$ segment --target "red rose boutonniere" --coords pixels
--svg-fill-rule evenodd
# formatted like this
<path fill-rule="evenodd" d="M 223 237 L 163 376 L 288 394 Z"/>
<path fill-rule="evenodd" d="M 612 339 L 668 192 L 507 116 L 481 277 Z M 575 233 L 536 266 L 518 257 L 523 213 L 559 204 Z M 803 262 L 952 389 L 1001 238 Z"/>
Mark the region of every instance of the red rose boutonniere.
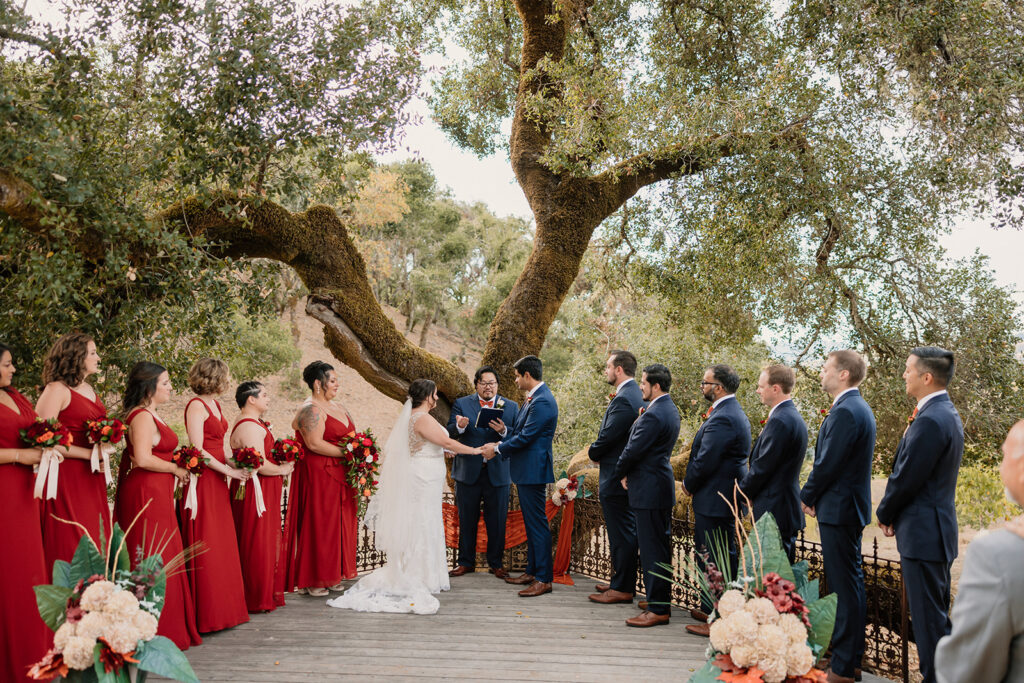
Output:
<path fill-rule="evenodd" d="M 760 421 L 760 425 L 763 426 L 766 424 L 767 420 L 768 419 L 763 419 L 761 420 Z"/>
<path fill-rule="evenodd" d="M 919 408 L 915 407 L 912 413 L 907 419 L 907 423 L 908 427 L 914 422 L 918 413 L 918 409 Z"/>
<path fill-rule="evenodd" d="M 646 409 L 645 407 L 640 407 L 642 408 L 639 408 L 638 416 L 643 414 L 644 413 Z"/>
<path fill-rule="evenodd" d="M 607 397 L 609 401 L 614 399 L 617 394 L 615 393 L 617 392 L 610 392 Z"/>

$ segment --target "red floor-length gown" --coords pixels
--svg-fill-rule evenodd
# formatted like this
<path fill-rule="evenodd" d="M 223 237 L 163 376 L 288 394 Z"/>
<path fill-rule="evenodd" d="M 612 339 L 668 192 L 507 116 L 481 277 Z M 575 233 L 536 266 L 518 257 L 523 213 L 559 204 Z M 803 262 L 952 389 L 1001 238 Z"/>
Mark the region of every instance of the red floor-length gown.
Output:
<path fill-rule="evenodd" d="M 47 567 L 52 568 L 54 560 L 71 560 L 83 534 L 79 527 L 59 521 L 54 517 L 77 522 L 84 526 L 95 543 L 100 545 L 100 529 L 102 524 L 104 537 L 110 539 L 111 519 L 105 478 L 103 472 L 92 472 L 90 459 L 65 458 L 59 467 L 57 498 L 42 502 L 43 514 L 42 528 Z M 68 406 L 59 413 L 58 420 L 71 431 L 73 445 L 92 450 L 93 445 L 89 440 L 85 423 L 90 420 L 102 420 L 107 418 L 107 410 L 99 398 L 91 400 L 70 388 L 71 399 Z"/>
<path fill-rule="evenodd" d="M 130 468 L 126 475 L 120 474 L 115 503 L 115 517 L 121 528 L 127 531 L 127 545 L 132 566 L 136 565 L 140 546 L 145 557 L 166 542 L 162 555 L 165 564 L 183 552 L 183 543 L 178 527 L 174 503 L 175 476 L 169 472 L 158 472 L 131 465 L 133 447 L 129 438 L 120 468 Z M 158 633 L 170 639 L 182 650 L 202 642 L 195 625 L 194 598 L 182 567 L 167 578 L 165 602 L 158 624 Z M 154 415 L 160 441 L 152 449 L 153 456 L 169 462 L 178 443 L 177 435 Z M 136 408 L 127 416 L 126 425 L 130 423 L 145 408 Z"/>
<path fill-rule="evenodd" d="M 2 504 L 0 519 L 0 556 L 3 566 L 0 576 L 0 681 L 28 681 L 27 669 L 44 657 L 52 642 L 52 633 L 39 616 L 33 586 L 49 583 L 49 573 L 46 569 L 40 523 L 40 507 L 33 495 L 34 478 L 32 466 L 10 463 L 0 465 L 0 500 Z M 0 448 L 24 448 L 19 432 L 33 423 L 37 415 L 29 401 L 12 388 L 3 388 L 18 407 L 18 412 L 12 411 L 8 406 L 0 404 Z"/>
<path fill-rule="evenodd" d="M 356 576 L 356 558 L 358 523 L 356 512 L 356 493 L 346 482 L 347 469 L 342 459 L 318 455 L 306 447 L 300 432 L 296 436 L 306 452 L 297 469 L 301 470 L 292 511 L 296 514 L 293 564 L 295 584 L 301 588 L 328 587 Z M 347 425 L 327 414 L 323 439 L 333 445 L 356 430 L 350 420 Z"/>
<path fill-rule="evenodd" d="M 235 500 L 234 495 L 240 483 L 236 480 L 231 482 L 232 503 L 244 584 L 247 609 L 251 612 L 271 611 L 285 604 L 283 593 L 283 578 L 277 579 L 278 573 L 284 574 L 284 567 L 281 561 L 281 499 L 283 476 L 260 476 L 258 480 L 266 508 L 262 516 L 257 515 L 255 490 L 252 480 L 245 483 L 246 493 L 243 500 Z M 273 449 L 274 438 L 266 423 L 249 418 L 243 418 L 235 425 L 235 429 L 244 422 L 252 422 L 259 425 L 265 432 L 262 454 L 266 460 Z"/>
<path fill-rule="evenodd" d="M 208 468 L 199 478 L 197 485 L 198 510 L 194 520 L 191 511 L 184 509 L 182 500 L 179 509 L 183 541 L 188 544 L 203 542 L 207 550 L 189 562 L 189 579 L 196 605 L 196 621 L 199 632 L 204 633 L 222 630 L 249 621 L 229 491 L 225 477 Z M 224 446 L 228 424 L 222 412 L 218 420 L 201 399 L 193 398 L 186 407 L 186 429 L 188 405 L 197 400 L 207 409 L 208 414 L 203 424 L 203 443 L 197 445 L 222 463 L 226 462 Z"/>

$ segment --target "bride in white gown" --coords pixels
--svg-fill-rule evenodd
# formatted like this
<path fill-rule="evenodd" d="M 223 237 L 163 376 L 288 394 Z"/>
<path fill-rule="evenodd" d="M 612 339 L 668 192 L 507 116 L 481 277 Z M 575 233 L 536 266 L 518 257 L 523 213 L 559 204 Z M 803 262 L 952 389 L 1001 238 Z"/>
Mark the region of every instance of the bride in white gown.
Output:
<path fill-rule="evenodd" d="M 339 597 L 328 601 L 329 606 L 369 612 L 411 612 L 419 614 L 437 613 L 439 601 L 433 594 L 450 589 L 442 513 L 442 495 L 446 472 L 444 454 L 445 450 L 461 454 L 481 454 L 481 449 L 468 447 L 450 438 L 446 430 L 429 413 L 438 402 L 435 382 L 421 378 L 410 385 L 407 400 L 384 447 L 378 490 L 369 503 L 363 524 L 374 533 L 375 548 L 386 553 L 387 558 L 384 566 L 363 577 Z"/>

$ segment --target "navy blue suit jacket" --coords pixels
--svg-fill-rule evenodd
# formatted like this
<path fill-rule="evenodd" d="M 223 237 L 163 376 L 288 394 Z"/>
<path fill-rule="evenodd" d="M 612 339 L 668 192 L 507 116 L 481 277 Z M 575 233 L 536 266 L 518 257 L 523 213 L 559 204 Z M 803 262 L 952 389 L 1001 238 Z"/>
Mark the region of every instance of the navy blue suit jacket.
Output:
<path fill-rule="evenodd" d="M 806 452 L 808 440 L 807 426 L 792 400 L 787 400 L 777 406 L 765 424 L 753 447 L 749 470 L 740 483 L 740 488 L 752 502 L 754 518 L 758 519 L 767 512 L 772 513 L 784 538 L 789 536 L 804 528 L 805 522 L 799 498 L 799 475 Z"/>
<path fill-rule="evenodd" d="M 488 426 L 474 427 L 480 409 L 479 400 L 477 393 L 457 399 L 453 404 L 447 427 L 449 436 L 470 447 L 478 447 L 488 443 L 500 441 L 500 435 Z M 482 456 L 457 454 L 452 465 L 452 477 L 456 481 L 472 484 L 478 480 L 483 461 Z M 508 460 L 496 458 L 487 466 L 488 478 L 493 486 L 502 486 L 511 484 Z M 495 407 L 500 401 L 504 403 L 502 421 L 507 425 L 513 424 L 518 413 L 518 403 L 499 395 L 495 397 Z M 458 416 L 467 416 L 470 423 L 460 435 L 455 422 Z"/>
<path fill-rule="evenodd" d="M 814 508 L 818 522 L 835 525 L 856 525 L 865 526 L 871 522 L 871 474 L 876 433 L 876 425 L 872 411 L 858 390 L 854 389 L 840 397 L 824 419 L 817 438 L 813 468 L 800 494 L 801 500 L 807 505 Z"/>
<path fill-rule="evenodd" d="M 951 562 L 958 555 L 958 527 L 954 501 L 956 485 L 964 447 L 964 435 L 961 419 L 947 393 L 928 400 L 907 429 L 897 448 L 893 472 L 889 478 L 884 496 L 877 509 L 879 523 L 895 527 L 898 550 L 903 557 L 934 562 Z"/>
<path fill-rule="evenodd" d="M 621 487 L 620 479 L 614 478 L 614 472 L 620 455 L 630 437 L 630 430 L 644 404 L 641 389 L 634 379 L 621 385 L 617 394 L 608 405 L 596 440 L 589 448 L 588 454 L 590 459 L 600 463 L 599 494 L 601 498 L 617 496 L 625 497 L 628 492 Z"/>
<path fill-rule="evenodd" d="M 544 484 L 554 482 L 552 441 L 557 424 L 558 406 L 551 391 L 545 382 L 536 389 L 531 400 L 526 401 L 506 435 L 497 448 L 501 459 L 510 462 L 511 481 L 517 484 Z"/>
<path fill-rule="evenodd" d="M 747 470 L 746 464 L 750 453 L 751 443 L 750 422 L 735 397 L 729 397 L 713 409 L 694 437 L 683 485 L 693 497 L 693 508 L 696 513 L 708 516 L 732 517 L 729 505 L 717 494 L 722 493 L 728 501 L 733 501 L 734 484 L 743 479 Z"/>
<path fill-rule="evenodd" d="M 677 408 L 668 395 L 663 395 L 652 402 L 631 427 L 628 440 L 617 461 L 611 476 L 621 485 L 621 477 L 627 477 L 629 506 L 636 509 L 659 509 L 672 508 L 675 503 L 675 484 L 670 458 L 680 432 L 680 416 Z"/>

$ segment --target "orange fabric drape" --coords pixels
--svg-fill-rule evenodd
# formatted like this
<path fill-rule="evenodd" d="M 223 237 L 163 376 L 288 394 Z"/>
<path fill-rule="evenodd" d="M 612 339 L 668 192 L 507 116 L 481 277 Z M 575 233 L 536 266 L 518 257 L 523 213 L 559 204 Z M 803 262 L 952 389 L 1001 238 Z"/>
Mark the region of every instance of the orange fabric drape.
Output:
<path fill-rule="evenodd" d="M 569 501 L 559 508 L 549 498 L 546 502 L 545 512 L 549 522 L 554 519 L 559 509 L 563 511 L 559 529 L 559 536 L 553 562 L 554 582 L 566 585 L 575 585 L 568 572 L 571 556 L 571 540 L 574 515 L 574 501 Z M 505 549 L 511 548 L 526 542 L 526 532 L 521 509 L 508 512 L 506 527 Z M 457 549 L 459 541 L 459 527 L 457 507 L 449 503 L 442 503 L 446 545 Z M 486 552 L 487 544 L 487 535 L 483 517 L 478 521 L 476 550 L 480 553 Z"/>

